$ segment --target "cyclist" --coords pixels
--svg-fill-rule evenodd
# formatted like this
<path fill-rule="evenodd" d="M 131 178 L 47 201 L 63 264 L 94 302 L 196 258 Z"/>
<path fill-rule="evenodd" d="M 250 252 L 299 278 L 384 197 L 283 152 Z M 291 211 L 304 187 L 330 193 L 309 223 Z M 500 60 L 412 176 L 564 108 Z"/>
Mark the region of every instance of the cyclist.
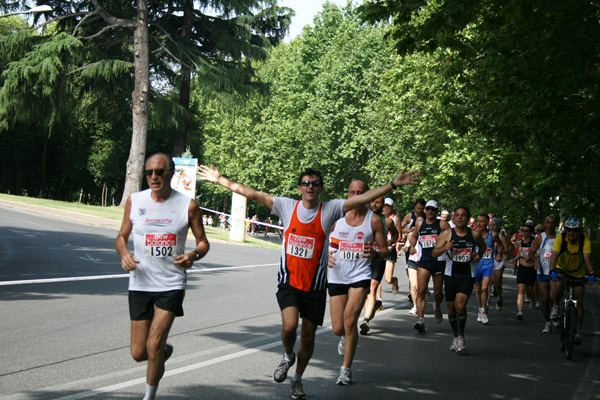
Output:
<path fill-rule="evenodd" d="M 581 344 L 581 329 L 583 321 L 583 304 L 586 267 L 588 274 L 588 282 L 592 285 L 595 281 L 594 269 L 591 262 L 591 243 L 588 237 L 584 235 L 582 230 L 583 226 L 581 219 L 577 218 L 569 218 L 564 225 L 566 231 L 556 237 L 552 251 L 552 255 L 550 263 L 550 275 L 553 282 L 551 289 L 551 297 L 553 305 L 550 317 L 556 328 L 558 325 L 558 306 L 564 293 L 566 282 L 558 280 L 559 276 L 566 278 L 576 279 L 572 284 L 573 288 L 573 296 L 577 303 L 577 323 L 575 339 L 575 344 Z"/>

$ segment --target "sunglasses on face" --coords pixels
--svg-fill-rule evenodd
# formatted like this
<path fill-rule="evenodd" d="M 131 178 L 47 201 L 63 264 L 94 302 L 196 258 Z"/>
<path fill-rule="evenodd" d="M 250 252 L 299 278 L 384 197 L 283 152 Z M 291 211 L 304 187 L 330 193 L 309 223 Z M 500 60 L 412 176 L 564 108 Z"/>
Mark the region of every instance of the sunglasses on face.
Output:
<path fill-rule="evenodd" d="M 301 186 L 306 187 L 310 187 L 311 184 L 314 187 L 320 187 L 322 186 L 322 182 L 317 180 L 315 181 L 308 181 L 308 180 L 300 183 Z"/>
<path fill-rule="evenodd" d="M 152 176 L 153 174 L 153 173 L 157 175 L 155 176 L 163 176 L 166 171 L 167 170 L 160 168 L 162 169 L 148 169 L 144 171 L 145 175 L 148 176 Z"/>
<path fill-rule="evenodd" d="M 531 231 L 527 229 L 521 229 L 519 231 L 524 233 L 528 233 Z"/>
<path fill-rule="evenodd" d="M 428 211 L 437 211 L 437 209 L 432 207 L 426 207 L 425 210 Z"/>

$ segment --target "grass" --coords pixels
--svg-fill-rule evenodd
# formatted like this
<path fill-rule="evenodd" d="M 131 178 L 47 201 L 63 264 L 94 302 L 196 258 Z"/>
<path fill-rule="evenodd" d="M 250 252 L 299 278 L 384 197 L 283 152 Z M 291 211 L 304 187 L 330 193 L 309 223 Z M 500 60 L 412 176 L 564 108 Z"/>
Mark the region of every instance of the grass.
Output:
<path fill-rule="evenodd" d="M 121 221 L 123 217 L 123 209 L 116 206 L 110 206 L 106 207 L 83 204 L 83 203 L 59 201 L 29 197 L 10 195 L 0 193 L 0 199 L 50 208 L 65 210 L 93 216 L 117 221 Z M 205 227 L 206 234 L 209 239 L 224 241 L 230 243 L 240 244 L 241 243 L 229 240 L 229 231 L 225 231 L 214 227 Z M 255 246 L 266 248 L 279 249 L 281 244 L 274 243 L 246 235 L 245 244 Z"/>

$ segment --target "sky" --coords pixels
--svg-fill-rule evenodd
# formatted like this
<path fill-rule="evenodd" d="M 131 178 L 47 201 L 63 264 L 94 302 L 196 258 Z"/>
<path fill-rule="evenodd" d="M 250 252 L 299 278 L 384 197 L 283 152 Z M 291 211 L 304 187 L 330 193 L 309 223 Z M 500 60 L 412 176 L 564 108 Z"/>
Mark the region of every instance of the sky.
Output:
<path fill-rule="evenodd" d="M 292 19 L 289 36 L 285 38 L 287 43 L 292 39 L 296 38 L 302 31 L 305 25 L 309 25 L 314 26 L 313 21 L 314 16 L 323 9 L 322 5 L 328 0 L 280 0 L 278 3 L 279 6 L 283 6 L 291 8 L 295 11 L 296 15 Z M 347 3 L 347 0 L 329 0 L 340 7 L 345 7 Z M 355 4 L 363 2 L 354 0 Z"/>

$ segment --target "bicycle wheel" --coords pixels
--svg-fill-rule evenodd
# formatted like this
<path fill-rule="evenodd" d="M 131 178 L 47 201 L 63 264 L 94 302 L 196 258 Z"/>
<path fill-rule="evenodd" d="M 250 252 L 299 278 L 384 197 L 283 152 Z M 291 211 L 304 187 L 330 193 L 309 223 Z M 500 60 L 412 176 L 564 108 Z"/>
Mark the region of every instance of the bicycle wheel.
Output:
<path fill-rule="evenodd" d="M 565 312 L 566 324 L 565 343 L 565 354 L 567 359 L 572 359 L 573 353 L 575 333 L 576 329 L 577 319 L 576 309 L 573 304 L 569 303 Z"/>
<path fill-rule="evenodd" d="M 565 351 L 565 337 L 567 329 L 567 326 L 565 321 L 565 317 L 566 313 L 564 312 L 565 310 L 563 305 L 561 304 L 559 312 L 559 323 L 558 327 L 560 340 L 560 351 Z"/>

